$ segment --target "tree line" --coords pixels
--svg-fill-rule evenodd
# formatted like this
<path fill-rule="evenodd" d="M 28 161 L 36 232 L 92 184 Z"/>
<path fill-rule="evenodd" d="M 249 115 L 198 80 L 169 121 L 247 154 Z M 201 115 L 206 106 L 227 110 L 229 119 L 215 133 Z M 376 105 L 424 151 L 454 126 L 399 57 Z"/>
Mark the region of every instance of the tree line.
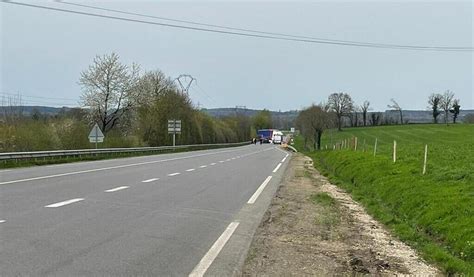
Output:
<path fill-rule="evenodd" d="M 328 129 L 335 128 L 340 132 L 344 126 L 354 127 L 371 125 L 374 126 L 381 125 L 404 124 L 409 123 L 404 118 L 403 109 L 395 99 L 391 99 L 390 103 L 387 107 L 398 114 L 399 120 L 394 121 L 389 116 L 382 120 L 382 113 L 376 112 L 370 112 L 370 102 L 366 100 L 360 105 L 356 105 L 350 94 L 341 92 L 342 93 L 333 93 L 328 96 L 327 102 L 316 105 L 314 104 L 302 110 L 299 114 L 295 122 L 297 127 L 304 138 L 305 148 L 321 149 L 321 139 L 324 131 Z M 443 115 L 445 125 L 449 123 L 450 114 L 454 125 L 460 113 L 460 100 L 456 99 L 453 92 L 448 90 L 443 93 L 435 93 L 430 95 L 428 101 L 429 107 L 432 111 L 433 123 L 438 123 L 438 116 Z"/>
<path fill-rule="evenodd" d="M 252 117 L 237 113 L 233 115 L 220 118 L 212 117 L 194 106 L 188 94 L 180 90 L 172 78 L 168 77 L 160 70 L 142 71 L 138 64 L 124 65 L 116 53 L 95 57 L 91 65 L 81 73 L 79 81 L 82 91 L 80 104 L 82 108 L 68 109 L 55 116 L 48 116 L 35 113 L 29 117 L 18 114 L 5 116 L 0 122 L 0 152 L 60 149 L 75 149 L 92 147 L 87 137 L 91 127 L 97 123 L 105 135 L 105 140 L 101 147 L 163 146 L 172 144 L 172 137 L 168 134 L 167 123 L 169 119 L 178 119 L 182 121 L 182 132 L 176 138 L 177 144 L 225 143 L 247 141 L 256 136 L 256 130 L 273 127 L 271 112 L 264 110 Z"/>

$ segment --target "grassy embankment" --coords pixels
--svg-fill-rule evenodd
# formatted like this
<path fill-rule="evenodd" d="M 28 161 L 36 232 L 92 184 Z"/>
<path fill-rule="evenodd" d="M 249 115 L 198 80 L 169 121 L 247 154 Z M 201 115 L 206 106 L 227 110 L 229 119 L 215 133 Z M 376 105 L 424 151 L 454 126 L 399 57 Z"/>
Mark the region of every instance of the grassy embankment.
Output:
<path fill-rule="evenodd" d="M 358 149 L 326 150 L 315 152 L 304 152 L 301 138 L 296 139 L 296 147 L 314 159 L 316 167 L 333 182 L 352 194 L 354 198 L 365 206 L 368 212 L 391 229 L 397 236 L 418 250 L 426 260 L 436 264 L 448 274 L 474 275 L 474 125 L 457 125 L 453 126 L 435 125 L 409 125 L 403 126 L 371 127 L 346 129 L 342 132 L 330 131 L 324 135 L 322 145 L 331 148 L 334 143 L 354 137 L 358 137 Z M 424 147 L 428 143 L 428 159 L 426 176 L 422 174 Z M 393 140 L 397 140 L 397 162 L 392 162 Z M 378 138 L 377 155 L 373 157 L 374 143 Z"/>

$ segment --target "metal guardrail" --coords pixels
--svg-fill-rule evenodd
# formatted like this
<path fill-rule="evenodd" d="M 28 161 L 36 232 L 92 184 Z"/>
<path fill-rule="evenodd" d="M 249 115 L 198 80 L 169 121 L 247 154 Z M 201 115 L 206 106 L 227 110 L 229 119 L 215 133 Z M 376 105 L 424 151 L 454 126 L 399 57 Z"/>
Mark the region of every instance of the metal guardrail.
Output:
<path fill-rule="evenodd" d="M 148 147 L 126 148 L 113 148 L 91 149 L 65 150 L 42 151 L 24 152 L 16 152 L 0 153 L 0 161 L 19 160 L 53 157 L 72 157 L 103 154 L 124 153 L 151 152 L 159 152 L 171 150 L 184 149 L 209 149 L 240 146 L 250 144 L 250 142 L 243 142 L 239 143 L 232 143 L 210 144 L 183 145 L 175 146 Z"/>

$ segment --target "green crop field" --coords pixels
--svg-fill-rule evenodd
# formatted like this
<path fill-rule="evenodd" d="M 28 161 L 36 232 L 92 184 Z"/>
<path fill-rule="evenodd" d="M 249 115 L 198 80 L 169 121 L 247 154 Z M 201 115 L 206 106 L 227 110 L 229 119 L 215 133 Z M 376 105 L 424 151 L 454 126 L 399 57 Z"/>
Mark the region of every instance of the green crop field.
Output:
<path fill-rule="evenodd" d="M 447 274 L 455 274 L 474 275 L 474 125 L 461 124 L 448 126 L 441 125 L 414 125 L 373 127 L 345 129 L 341 132 L 330 130 L 323 135 L 322 146 L 329 149 L 315 152 L 304 151 L 302 138 L 296 139 L 296 146 L 314 159 L 316 166 L 336 184 L 352 194 L 355 199 L 364 205 L 369 213 L 387 226 L 395 234 L 410 245 L 419 250 L 425 259 L 435 264 Z M 426 174 L 422 174 L 423 169 L 424 149 L 428 144 L 428 154 Z M 347 139 L 347 148 L 332 151 L 333 145 Z M 394 139 L 397 143 L 397 162 L 393 162 L 392 155 Z M 376 137 L 378 142 L 376 154 L 374 158 L 374 145 Z M 357 150 L 354 150 L 354 137 L 358 140 Z"/>

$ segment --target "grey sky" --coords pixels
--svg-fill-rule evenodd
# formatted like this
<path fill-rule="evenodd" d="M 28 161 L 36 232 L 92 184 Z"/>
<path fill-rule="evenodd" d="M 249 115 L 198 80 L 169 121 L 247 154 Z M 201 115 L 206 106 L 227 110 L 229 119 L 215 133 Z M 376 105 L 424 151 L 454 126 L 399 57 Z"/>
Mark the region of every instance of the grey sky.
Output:
<path fill-rule="evenodd" d="M 189 92 L 195 103 L 200 102 L 203 107 L 226 107 L 243 106 L 276 110 L 298 109 L 325 100 L 330 93 L 342 91 L 350 93 L 358 103 L 370 99 L 374 110 L 385 110 L 390 98 L 395 98 L 404 109 L 426 109 L 428 94 L 451 89 L 461 101 L 462 108 L 474 108 L 473 71 L 473 52 L 434 52 L 361 48 L 278 41 L 199 32 L 60 13 L 1 3 L 1 80 L 0 89 L 2 93 L 19 93 L 30 96 L 73 99 L 69 100 L 23 97 L 25 104 L 59 104 L 76 103 L 81 92 L 77 82 L 81 71 L 87 68 L 94 56 L 114 52 L 118 53 L 124 63 L 137 62 L 145 70 L 159 69 L 169 76 L 175 77 L 183 73 L 191 74 L 198 80 L 198 84 L 210 98 L 194 86 Z M 399 44 L 449 46 L 473 46 L 473 2 L 360 2 L 270 2 L 229 2 L 169 2 L 157 1 L 139 2 L 86 2 L 93 5 L 165 17 L 245 28 L 335 39 Z M 50 2 L 37 3 L 57 7 L 100 13 L 96 11 Z"/>

